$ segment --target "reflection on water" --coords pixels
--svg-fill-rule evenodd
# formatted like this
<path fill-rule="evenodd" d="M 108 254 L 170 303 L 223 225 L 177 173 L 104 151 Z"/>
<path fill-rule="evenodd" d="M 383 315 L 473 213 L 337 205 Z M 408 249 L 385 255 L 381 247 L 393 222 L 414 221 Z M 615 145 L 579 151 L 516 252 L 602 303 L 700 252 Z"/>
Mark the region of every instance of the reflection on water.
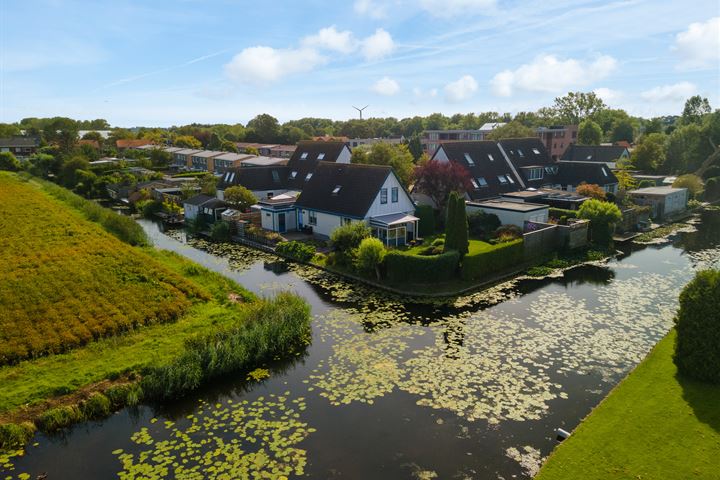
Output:
<path fill-rule="evenodd" d="M 110 478 L 122 471 L 122 478 L 215 478 L 227 473 L 233 479 L 261 471 L 268 479 L 303 475 L 313 478 L 504 478 L 530 476 L 554 446 L 553 429 L 574 427 L 671 327 L 678 292 L 698 268 L 718 264 L 720 234 L 704 229 L 680 235 L 670 244 L 627 248 L 622 257 L 603 266 L 586 266 L 567 271 L 561 278 L 512 282 L 486 291 L 444 301 L 417 302 L 350 283 L 325 272 L 280 261 L 274 256 L 239 246 L 221 245 L 187 239 L 181 231 L 162 233 L 154 223 L 140 221 L 158 247 L 179 252 L 263 295 L 290 288 L 309 300 L 313 308 L 313 342 L 303 358 L 270 367 L 270 379 L 247 382 L 245 372 L 222 380 L 182 401 L 162 407 L 143 407 L 118 413 L 106 421 L 76 426 L 63 440 L 41 436 L 25 458 L 11 459 L 19 471 L 52 473 L 51 478 Z"/>

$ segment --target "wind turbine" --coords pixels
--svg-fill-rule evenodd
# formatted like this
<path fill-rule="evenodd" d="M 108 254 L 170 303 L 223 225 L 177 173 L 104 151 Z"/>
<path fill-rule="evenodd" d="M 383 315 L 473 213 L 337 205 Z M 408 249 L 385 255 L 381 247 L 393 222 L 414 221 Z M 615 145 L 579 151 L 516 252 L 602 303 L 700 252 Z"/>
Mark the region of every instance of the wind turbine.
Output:
<path fill-rule="evenodd" d="M 359 113 L 359 117 L 362 121 L 363 117 L 363 111 L 370 105 L 366 105 L 365 107 L 360 108 L 353 106 L 353 108 L 357 110 Z"/>

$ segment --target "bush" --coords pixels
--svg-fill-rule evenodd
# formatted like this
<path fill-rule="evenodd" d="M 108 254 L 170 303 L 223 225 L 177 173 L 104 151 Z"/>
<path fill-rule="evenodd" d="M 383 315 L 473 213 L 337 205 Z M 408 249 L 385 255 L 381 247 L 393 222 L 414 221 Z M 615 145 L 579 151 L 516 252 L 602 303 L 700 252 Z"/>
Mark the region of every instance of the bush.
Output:
<path fill-rule="evenodd" d="M 0 152 L 0 170 L 13 171 L 19 171 L 22 167 L 19 161 L 12 152 Z"/>
<path fill-rule="evenodd" d="M 419 220 L 419 237 L 426 237 L 434 234 L 436 229 L 435 212 L 431 205 L 419 205 L 416 207 L 415 214 Z"/>
<path fill-rule="evenodd" d="M 337 228 L 332 233 L 330 239 L 330 245 L 335 249 L 334 262 L 335 264 L 348 267 L 353 265 L 354 259 L 357 252 L 356 251 L 363 239 L 367 238 L 371 236 L 371 231 L 369 227 L 363 223 L 355 222 Z"/>
<path fill-rule="evenodd" d="M 699 198 L 703 190 L 703 184 L 701 178 L 693 174 L 686 174 L 680 176 L 674 181 L 672 186 L 675 188 L 687 188 L 689 193 L 689 197 L 695 199 Z"/>
<path fill-rule="evenodd" d="M 183 351 L 174 361 L 164 366 L 150 367 L 145 371 L 141 384 L 144 396 L 151 399 L 162 400 L 179 397 L 200 387 L 202 383 L 236 371 L 250 371 L 266 362 L 294 354 L 310 342 L 310 306 L 296 294 L 284 292 L 271 299 L 265 299 L 249 305 L 246 311 L 239 315 L 235 324 L 209 334 L 197 336 L 187 340 Z"/>
<path fill-rule="evenodd" d="M 107 417 L 111 411 L 111 402 L 106 396 L 98 392 L 94 392 L 86 401 L 81 404 L 81 411 L 86 419 L 99 419 Z"/>
<path fill-rule="evenodd" d="M 295 241 L 291 241 L 287 242 L 282 242 L 278 243 L 275 250 L 279 254 L 293 258 L 303 262 L 308 262 L 313 259 L 316 253 L 316 248 L 313 246 L 306 243 Z"/>
<path fill-rule="evenodd" d="M 9 423 L 0 425 L 0 451 L 5 450 L 17 449 L 21 448 L 27 444 L 33 436 L 35 432 L 35 426 L 29 422 L 24 422 L 20 424 Z"/>
<path fill-rule="evenodd" d="M 370 274 L 375 273 L 379 279 L 380 278 L 379 267 L 383 260 L 386 253 L 385 247 L 379 239 L 373 237 L 369 237 L 362 240 L 357 252 L 357 257 L 355 261 L 355 265 L 358 270 L 363 273 Z"/>
<path fill-rule="evenodd" d="M 214 241 L 226 242 L 231 239 L 230 224 L 224 221 L 217 221 L 210 227 L 211 237 Z"/>
<path fill-rule="evenodd" d="M 431 242 L 431 245 L 435 247 L 440 247 L 444 246 L 445 242 L 445 241 L 444 237 L 438 237 Z"/>
<path fill-rule="evenodd" d="M 521 238 L 523 233 L 521 228 L 515 225 L 507 224 L 508 225 L 503 225 L 496 229 L 494 233 L 494 237 L 497 243 L 509 242 L 516 239 Z"/>
<path fill-rule="evenodd" d="M 451 251 L 433 256 L 425 256 L 408 254 L 398 251 L 390 251 L 385 256 L 385 264 L 388 279 L 394 282 L 427 283 L 451 280 L 455 275 L 458 267 L 460 256 L 457 251 Z"/>
<path fill-rule="evenodd" d="M 460 194 L 456 192 L 452 192 L 448 200 L 445 227 L 445 238 L 444 251 L 457 250 L 462 256 L 468 252 L 469 239 L 468 232 L 468 224 L 464 197 Z"/>
<path fill-rule="evenodd" d="M 577 218 L 578 211 L 572 210 L 556 208 L 551 207 L 549 210 L 549 217 L 557 220 L 563 216 L 569 219 L 572 218 Z"/>
<path fill-rule="evenodd" d="M 654 187 L 656 186 L 656 182 L 652 180 L 643 180 L 639 182 L 638 187 L 639 188 L 645 188 Z"/>
<path fill-rule="evenodd" d="M 524 259 L 524 248 L 522 239 L 517 239 L 512 241 L 495 245 L 488 250 L 475 254 L 466 255 L 463 259 L 461 273 L 463 280 L 478 280 L 514 265 L 522 263 Z"/>
<path fill-rule="evenodd" d="M 153 217 L 162 210 L 163 206 L 162 202 L 148 199 L 149 200 L 142 200 L 137 202 L 135 206 L 136 210 L 140 212 L 144 218 L 151 218 Z"/>
<path fill-rule="evenodd" d="M 36 422 L 40 429 L 47 432 L 54 432 L 61 429 L 83 420 L 83 416 L 82 413 L 77 406 L 71 405 L 73 406 L 63 406 L 54 408 L 47 410 L 41 414 Z"/>
<path fill-rule="evenodd" d="M 674 360 L 681 375 L 716 384 L 720 384 L 720 317 L 718 313 L 720 309 L 720 270 L 705 270 L 697 273 L 695 277 L 683 290 L 680 295 L 680 307 L 675 320 L 677 336 Z"/>
<path fill-rule="evenodd" d="M 477 211 L 467 216 L 470 236 L 474 238 L 479 239 L 486 239 L 496 230 L 502 225 L 497 215 L 488 213 L 481 211 Z"/>
<path fill-rule="evenodd" d="M 602 245 L 608 245 L 612 240 L 612 235 L 615 223 L 619 221 L 622 217 L 621 211 L 615 204 L 592 199 L 586 201 L 581 205 L 578 216 L 590 221 L 590 226 L 591 238 L 593 242 Z"/>

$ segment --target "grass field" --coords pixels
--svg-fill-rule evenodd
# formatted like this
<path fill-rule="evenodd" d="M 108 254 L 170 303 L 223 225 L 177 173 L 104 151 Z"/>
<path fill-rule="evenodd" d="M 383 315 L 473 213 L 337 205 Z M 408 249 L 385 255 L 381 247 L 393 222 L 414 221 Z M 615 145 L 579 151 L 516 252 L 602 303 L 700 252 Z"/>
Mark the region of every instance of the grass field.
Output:
<path fill-rule="evenodd" d="M 628 377 L 588 416 L 570 437 L 559 446 L 543 467 L 536 480 L 560 480 L 579 478 L 590 480 L 638 479 L 649 480 L 694 479 L 711 480 L 720 478 L 720 387 L 677 378 L 672 357 L 676 332 L 672 331 Z"/>
<path fill-rule="evenodd" d="M 156 261 L 143 251 L 125 244 L 95 224 L 87 221 L 77 212 L 43 192 L 41 185 L 22 181 L 10 174 L 0 174 L 0 312 L 0 365 L 15 363 L 24 359 L 65 352 L 103 337 L 130 331 L 139 326 L 174 321 L 191 306 L 193 301 L 208 299 L 209 295 L 182 276 Z"/>

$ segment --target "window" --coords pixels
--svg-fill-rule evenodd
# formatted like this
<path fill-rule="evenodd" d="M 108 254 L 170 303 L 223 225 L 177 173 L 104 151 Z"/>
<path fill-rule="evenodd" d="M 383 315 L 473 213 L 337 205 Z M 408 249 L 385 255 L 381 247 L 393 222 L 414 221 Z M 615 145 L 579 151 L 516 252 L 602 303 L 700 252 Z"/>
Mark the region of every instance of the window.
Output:
<path fill-rule="evenodd" d="M 514 184 L 515 183 L 511 175 L 507 174 L 509 175 L 506 175 L 506 177 L 510 184 Z"/>
<path fill-rule="evenodd" d="M 311 173 L 308 173 L 305 178 L 305 181 L 309 181 L 312 177 L 313 175 L 312 171 Z"/>
<path fill-rule="evenodd" d="M 481 187 L 486 187 L 489 185 L 484 177 L 479 177 L 478 176 L 477 181 Z"/>
<path fill-rule="evenodd" d="M 291 179 L 295 179 L 297 175 L 297 171 L 292 171 L 290 177 Z"/>
<path fill-rule="evenodd" d="M 474 166 L 475 164 L 471 157 L 469 153 L 465 153 L 464 156 L 465 159 L 469 167 L 470 166 Z"/>
<path fill-rule="evenodd" d="M 325 157 L 325 153 L 319 153 L 317 159 L 319 160 L 323 160 Z"/>
<path fill-rule="evenodd" d="M 303 152 L 300 157 L 301 160 L 303 160 L 307 159 L 308 155 L 308 152 Z"/>
<path fill-rule="evenodd" d="M 225 182 L 227 183 L 229 180 L 230 173 L 228 171 L 225 175 L 224 179 L 224 183 Z"/>
<path fill-rule="evenodd" d="M 479 189 L 479 186 L 475 179 L 470 178 L 472 179 L 470 180 L 472 184 L 474 189 Z"/>
<path fill-rule="evenodd" d="M 352 221 L 352 219 L 346 217 L 342 219 L 342 224 L 345 225 L 350 225 Z"/>
<path fill-rule="evenodd" d="M 494 158 L 492 154 L 488 153 L 487 155 L 490 161 L 494 161 Z"/>
<path fill-rule="evenodd" d="M 341 190 L 341 186 L 339 185 L 335 187 L 332 192 L 333 195 L 337 195 L 340 191 Z"/>
<path fill-rule="evenodd" d="M 235 177 L 235 173 L 233 172 L 230 176 L 229 183 L 232 183 L 233 182 Z"/>
<path fill-rule="evenodd" d="M 279 180 L 279 175 L 277 171 L 275 170 L 273 170 L 272 173 L 273 182 L 278 183 L 280 179 Z"/>
<path fill-rule="evenodd" d="M 501 184 L 503 185 L 508 183 L 507 178 L 504 176 L 506 175 L 498 175 L 497 177 L 500 183 Z"/>
<path fill-rule="evenodd" d="M 531 168 L 533 169 L 529 169 L 528 180 L 538 180 L 543 178 L 543 168 Z"/>
<path fill-rule="evenodd" d="M 602 172 L 606 178 L 608 175 L 608 174 L 605 168 L 603 166 L 602 168 Z"/>
<path fill-rule="evenodd" d="M 519 149 L 517 150 L 520 157 L 524 157 L 524 155 L 521 149 Z"/>
<path fill-rule="evenodd" d="M 552 167 L 545 167 L 544 169 L 546 174 L 552 174 L 553 172 L 553 171 Z"/>
<path fill-rule="evenodd" d="M 397 187 L 393 187 L 391 191 L 391 199 L 392 203 L 398 203 L 399 199 L 399 188 Z"/>
<path fill-rule="evenodd" d="M 588 155 L 586 158 L 586 160 L 590 160 L 592 159 L 592 155 Z"/>
<path fill-rule="evenodd" d="M 540 151 L 536 148 L 533 148 L 532 150 L 536 155 L 540 155 Z"/>
<path fill-rule="evenodd" d="M 381 188 L 380 193 L 380 203 L 383 204 L 387 204 L 387 188 Z"/>
<path fill-rule="evenodd" d="M 309 211 L 308 214 L 308 223 L 311 225 L 317 225 L 317 219 L 316 212 L 312 211 Z"/>

